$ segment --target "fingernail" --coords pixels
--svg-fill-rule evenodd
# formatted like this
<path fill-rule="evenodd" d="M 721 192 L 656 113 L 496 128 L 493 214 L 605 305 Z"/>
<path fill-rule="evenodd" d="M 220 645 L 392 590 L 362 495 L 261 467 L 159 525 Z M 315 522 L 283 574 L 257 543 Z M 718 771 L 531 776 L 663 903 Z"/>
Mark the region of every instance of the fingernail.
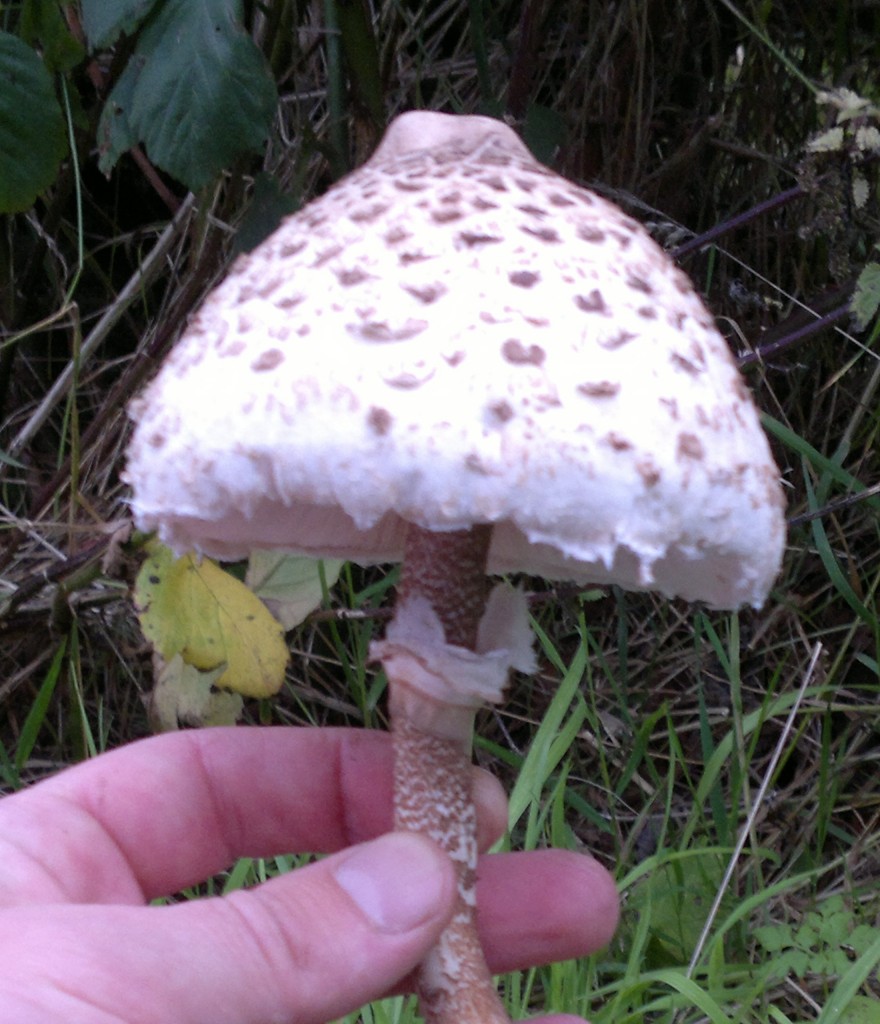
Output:
<path fill-rule="evenodd" d="M 417 927 L 436 914 L 449 888 L 448 871 L 444 869 L 443 854 L 429 841 L 413 834 L 392 833 L 354 849 L 333 869 L 337 882 L 378 929 L 391 933 L 405 932 Z"/>

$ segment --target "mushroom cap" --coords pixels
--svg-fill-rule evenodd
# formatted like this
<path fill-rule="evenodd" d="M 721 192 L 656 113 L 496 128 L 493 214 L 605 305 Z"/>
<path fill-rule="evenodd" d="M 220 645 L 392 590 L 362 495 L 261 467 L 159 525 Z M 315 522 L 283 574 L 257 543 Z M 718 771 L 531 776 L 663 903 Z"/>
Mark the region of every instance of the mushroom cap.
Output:
<path fill-rule="evenodd" d="M 232 559 L 267 546 L 370 563 L 401 560 L 408 522 L 439 531 L 495 523 L 488 570 L 650 589 L 723 608 L 762 603 L 780 566 L 785 534 L 781 483 L 752 400 L 713 321 L 687 278 L 636 222 L 612 204 L 539 164 L 511 129 L 493 119 L 421 111 L 395 119 L 372 159 L 286 221 L 252 253 L 238 258 L 224 281 L 208 296 L 152 384 L 130 406 L 136 425 L 126 465 L 136 523 L 174 547 Z"/>

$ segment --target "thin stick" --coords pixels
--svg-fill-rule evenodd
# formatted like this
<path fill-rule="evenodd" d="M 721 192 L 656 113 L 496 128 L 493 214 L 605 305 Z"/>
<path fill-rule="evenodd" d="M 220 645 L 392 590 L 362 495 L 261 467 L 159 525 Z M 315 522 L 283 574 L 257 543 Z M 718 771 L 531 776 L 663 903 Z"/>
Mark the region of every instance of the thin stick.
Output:
<path fill-rule="evenodd" d="M 802 683 L 788 715 L 768 766 L 758 790 L 751 810 L 744 823 L 726 870 L 719 887 L 687 969 L 686 977 L 691 978 L 699 961 L 720 908 L 721 903 L 743 850 L 783 752 L 806 692 L 814 675 L 823 648 L 821 643 L 817 643 L 813 648 L 809 664 Z"/>

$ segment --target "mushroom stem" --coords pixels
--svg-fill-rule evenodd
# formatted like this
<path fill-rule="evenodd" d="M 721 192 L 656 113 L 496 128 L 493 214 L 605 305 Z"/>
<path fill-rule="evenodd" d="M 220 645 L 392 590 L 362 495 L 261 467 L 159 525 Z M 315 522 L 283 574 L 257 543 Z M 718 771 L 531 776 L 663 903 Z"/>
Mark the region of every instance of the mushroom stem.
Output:
<path fill-rule="evenodd" d="M 447 643 L 461 646 L 473 650 L 476 644 L 478 624 L 484 610 L 488 589 L 486 567 L 492 531 L 492 524 L 480 524 L 469 529 L 436 533 L 410 524 L 407 534 L 398 597 L 400 604 L 417 595 L 426 598 L 441 621 Z"/>
<path fill-rule="evenodd" d="M 497 992 L 477 937 L 475 891 L 477 851 L 475 814 L 470 789 L 470 759 L 458 741 L 436 737 L 415 728 L 403 716 L 393 715 L 393 731 L 395 750 L 395 827 L 426 834 L 446 850 L 456 866 L 458 897 L 451 921 L 420 966 L 417 981 L 420 1009 L 427 1024 L 510 1024 Z"/>
<path fill-rule="evenodd" d="M 459 894 L 456 908 L 447 930 L 419 968 L 417 985 L 422 1013 L 428 1024 L 508 1024 L 509 1020 L 494 985 L 477 936 L 475 891 L 477 854 L 476 819 L 470 784 L 471 740 L 476 706 L 448 705 L 413 686 L 409 680 L 389 671 L 390 694 L 395 756 L 395 827 L 428 835 L 448 852 L 456 867 Z M 446 643 L 474 650 L 478 625 L 485 606 L 487 587 L 485 572 L 491 526 L 478 526 L 471 530 L 440 533 L 409 527 L 399 597 L 401 607 L 416 598 L 427 599 L 442 624 Z"/>

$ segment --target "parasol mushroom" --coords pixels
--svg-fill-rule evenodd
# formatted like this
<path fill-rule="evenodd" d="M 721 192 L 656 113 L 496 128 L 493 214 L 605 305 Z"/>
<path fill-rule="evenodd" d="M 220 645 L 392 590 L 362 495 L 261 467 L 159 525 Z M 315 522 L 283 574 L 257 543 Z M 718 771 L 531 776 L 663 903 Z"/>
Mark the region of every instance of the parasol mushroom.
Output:
<path fill-rule="evenodd" d="M 500 584 L 489 594 L 485 575 L 512 572 L 658 592 L 723 608 L 762 604 L 779 568 L 785 538 L 780 481 L 752 401 L 721 336 L 689 281 L 637 223 L 608 202 L 538 164 L 513 131 L 494 119 L 414 111 L 395 119 L 371 160 L 281 225 L 210 294 L 158 375 L 130 409 L 136 425 L 126 467 L 136 522 L 172 546 L 232 559 L 266 546 L 369 563 L 403 561 L 395 618 L 373 650 L 388 674 L 396 759 L 396 823 L 429 832 L 458 863 L 461 901 L 449 929 L 420 971 L 419 990 L 426 1018 L 445 1024 L 507 1020 L 480 952 L 474 926 L 475 835 L 467 772 L 474 710 L 501 697 L 510 670 L 534 667 L 523 593 Z"/>

